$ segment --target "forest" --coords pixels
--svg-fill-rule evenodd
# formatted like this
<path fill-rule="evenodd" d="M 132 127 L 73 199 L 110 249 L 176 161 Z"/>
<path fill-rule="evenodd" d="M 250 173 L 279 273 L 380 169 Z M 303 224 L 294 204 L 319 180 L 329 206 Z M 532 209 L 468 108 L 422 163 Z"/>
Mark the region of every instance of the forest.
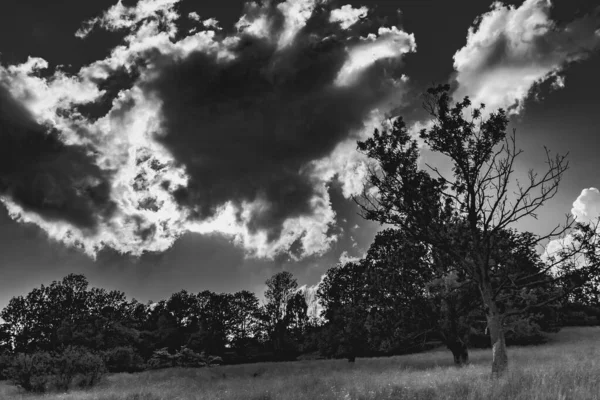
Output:
<path fill-rule="evenodd" d="M 429 88 L 423 102 L 434 123 L 415 138 L 401 118 L 391 121 L 388 128 L 359 143 L 357 149 L 373 161 L 363 195 L 354 198 L 364 218 L 384 225 L 362 259 L 330 267 L 314 293 L 301 289 L 293 275 L 284 270 L 267 279 L 263 303 L 253 292 L 216 293 L 200 288 L 198 292 L 180 291 L 161 301 L 143 304 L 120 291 L 91 287 L 84 275 L 72 274 L 12 299 L 0 313 L 0 377 L 27 391 L 65 390 L 77 385 L 83 387 L 95 385 L 105 373 L 132 372 L 173 367 L 196 368 L 218 365 L 323 358 L 343 358 L 354 363 L 357 358 L 417 353 L 443 345 L 457 366 L 468 365 L 471 348 L 492 348 L 492 376 L 503 376 L 509 367 L 506 345 L 543 344 L 547 334 L 568 326 L 600 325 L 598 228 L 571 218 L 544 236 L 512 228 L 512 224 L 532 215 L 556 194 L 562 174 L 569 167 L 565 156 L 547 154 L 548 171 L 529 173 L 527 182 L 514 181 L 514 160 L 522 153 L 517 149 L 515 133 L 507 134 L 508 117 L 502 109 L 487 114 L 483 105 L 473 108 L 468 98 L 451 105 L 448 85 Z M 451 175 L 442 173 L 434 166 L 421 166 L 418 139 L 453 162 Z M 539 249 L 553 239 L 562 239 L 563 247 L 550 254 Z"/>

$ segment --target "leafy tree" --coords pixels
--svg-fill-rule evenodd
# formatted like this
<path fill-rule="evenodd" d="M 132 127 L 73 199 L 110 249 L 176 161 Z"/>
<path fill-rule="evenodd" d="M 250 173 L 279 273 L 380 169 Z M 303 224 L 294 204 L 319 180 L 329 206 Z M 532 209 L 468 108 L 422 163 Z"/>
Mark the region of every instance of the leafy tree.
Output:
<path fill-rule="evenodd" d="M 20 296 L 12 298 L 0 314 L 2 318 L 10 327 L 12 338 L 16 351 L 49 350 L 55 350 L 59 345 L 58 330 L 63 322 L 74 322 L 86 312 L 87 289 L 88 283 L 83 275 L 70 274 L 59 282 L 54 281 L 48 286 L 43 285 L 39 288 L 33 289 L 26 297 Z"/>
<path fill-rule="evenodd" d="M 470 109 L 471 103 L 468 98 L 451 105 L 448 85 L 428 89 L 423 105 L 433 118 L 433 127 L 421 130 L 420 137 L 432 152 L 444 155 L 452 162 L 451 176 L 446 176 L 433 166 L 425 165 L 428 171 L 419 167 L 420 152 L 417 141 L 410 135 L 402 118 L 395 120 L 391 128 L 380 132 L 376 130 L 371 138 L 358 143 L 358 149 L 367 155 L 377 166 L 370 170 L 365 191 L 357 200 L 364 218 L 392 225 L 403 230 L 408 236 L 453 260 L 461 275 L 477 285 L 485 311 L 493 352 L 492 371 L 494 375 L 501 374 L 507 369 L 508 361 L 503 324 L 508 317 L 526 312 L 539 305 L 547 304 L 557 299 L 552 298 L 521 307 L 522 303 L 513 301 L 514 308 L 499 298 L 502 287 L 528 288 L 537 284 L 534 278 L 542 276 L 552 268 L 562 268 L 565 264 L 552 262 L 531 276 L 532 282 L 527 282 L 528 277 L 520 277 L 518 281 L 513 280 L 505 268 L 497 268 L 493 256 L 497 251 L 502 233 L 514 223 L 528 216 L 535 216 L 538 209 L 556 194 L 562 176 L 568 166 L 565 156 L 553 157 L 546 151 L 548 170 L 542 176 L 530 171 L 526 185 L 513 179 L 515 160 L 521 153 L 515 146 L 515 135 L 507 136 L 506 130 L 509 119 L 502 108 L 484 118 L 483 105 Z M 536 244 L 565 233 L 574 223 L 569 218 L 566 225 L 534 240 Z M 582 247 L 568 249 L 561 259 L 580 252 Z"/>
<path fill-rule="evenodd" d="M 366 323 L 369 311 L 369 306 L 366 288 L 366 266 L 363 260 L 359 262 L 351 262 L 337 266 L 328 270 L 319 287 L 317 295 L 323 307 L 323 316 L 327 323 L 325 333 L 330 340 L 328 348 L 324 351 L 329 355 L 347 357 L 349 362 L 354 362 L 357 356 L 363 355 L 366 351 L 368 337 Z"/>
<path fill-rule="evenodd" d="M 178 324 L 178 319 L 168 309 L 167 301 L 162 300 L 152 305 L 141 333 L 139 342 L 140 350 L 144 359 L 148 359 L 156 349 L 166 348 L 171 352 L 177 351 L 185 342 L 185 336 Z"/>
<path fill-rule="evenodd" d="M 256 338 L 259 334 L 259 303 L 258 299 L 254 293 L 245 290 L 234 293 L 230 300 L 230 308 L 232 313 L 231 337 L 230 342 L 232 347 L 238 355 L 243 356 L 247 354 L 248 348 L 251 344 L 256 342 Z"/>
<path fill-rule="evenodd" d="M 225 293 L 219 294 L 207 291 L 203 291 L 198 296 L 202 297 L 201 326 L 201 335 L 204 345 L 202 351 L 208 354 L 219 356 L 223 356 L 230 339 L 234 323 L 234 318 L 231 306 L 233 295 Z"/>
<path fill-rule="evenodd" d="M 365 287 L 367 291 L 367 300 L 370 307 L 368 322 L 369 334 L 374 350 L 386 352 L 398 352 L 405 348 L 410 347 L 429 330 L 424 323 L 429 320 L 431 296 L 426 285 L 437 275 L 434 267 L 427 257 L 427 247 L 406 237 L 400 230 L 386 229 L 377 234 L 365 257 L 366 275 Z"/>
<path fill-rule="evenodd" d="M 82 275 L 71 274 L 59 281 L 54 281 L 49 286 L 42 285 L 26 295 L 12 298 L 0 314 L 4 320 L 8 329 L 4 330 L 16 352 L 29 352 L 39 350 L 55 350 L 70 345 L 78 345 L 100 350 L 114 346 L 130 344 L 135 340 L 136 334 L 129 325 L 134 323 L 137 301 L 128 302 L 123 292 L 93 288 L 89 290 L 87 279 Z"/>
<path fill-rule="evenodd" d="M 284 271 L 276 274 L 266 281 L 267 289 L 265 292 L 266 303 L 263 307 L 262 312 L 262 318 L 263 326 L 276 357 L 279 358 L 288 358 L 295 354 L 298 350 L 299 346 L 296 340 L 299 332 L 301 332 L 306 323 L 307 319 L 306 313 L 307 307 L 304 297 L 298 290 L 298 285 L 296 280 L 290 272 Z"/>

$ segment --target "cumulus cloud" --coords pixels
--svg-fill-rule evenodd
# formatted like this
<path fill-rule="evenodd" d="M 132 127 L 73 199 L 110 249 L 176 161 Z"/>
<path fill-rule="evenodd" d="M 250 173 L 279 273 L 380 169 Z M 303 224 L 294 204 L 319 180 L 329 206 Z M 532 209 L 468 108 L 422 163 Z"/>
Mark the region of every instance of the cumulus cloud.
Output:
<path fill-rule="evenodd" d="M 490 11 L 479 17 L 475 27 L 471 27 L 468 32 L 466 45 L 454 54 L 455 79 L 457 86 L 455 97 L 461 98 L 468 94 L 475 104 L 484 103 L 490 109 L 504 108 L 513 113 L 520 113 L 524 102 L 534 85 L 552 79 L 554 89 L 564 87 L 564 81 L 560 74 L 569 64 L 586 59 L 592 51 L 600 50 L 600 18 L 596 15 L 588 15 L 564 24 L 558 24 L 549 17 L 552 5 L 549 0 L 527 0 L 519 7 L 505 5 L 500 2 L 494 2 Z"/>
<path fill-rule="evenodd" d="M 600 190 L 596 188 L 590 188 L 588 189 L 584 189 L 573 204 L 573 207 L 571 211 L 577 222 L 585 223 L 589 223 L 600 217 Z"/>
<path fill-rule="evenodd" d="M 588 188 L 583 190 L 574 202 L 571 211 L 571 213 L 576 222 L 593 226 L 598 223 L 600 216 L 600 190 L 596 188 Z M 544 250 L 544 257 L 553 256 L 551 255 L 557 256 L 561 250 L 568 248 L 574 244 L 574 237 L 571 233 L 565 236 L 565 237 L 552 240 L 547 244 Z M 580 256 L 578 262 L 583 262 Z"/>
<path fill-rule="evenodd" d="M 336 222 L 327 187 L 334 178 L 341 181 L 347 197 L 361 190 L 362 160 L 352 156 L 356 139 L 369 129 L 374 114 L 386 112 L 403 89 L 404 78 L 398 72 L 402 55 L 415 50 L 415 38 L 395 27 L 383 27 L 364 38 L 350 32 L 350 16 L 334 15 L 323 0 L 289 0 L 281 2 L 248 3 L 234 33 L 224 34 L 215 19 L 206 20 L 186 36 L 178 30 L 177 0 L 140 0 L 132 7 L 119 2 L 99 16 L 84 23 L 76 35 L 84 39 L 98 29 L 123 32 L 125 39 L 104 58 L 82 67 L 77 73 L 41 73 L 49 64 L 35 57 L 23 64 L 0 68 L 2 114 L 17 120 L 0 119 L 12 129 L 20 129 L 41 143 L 35 150 L 45 162 L 31 164 L 32 175 L 43 169 L 48 175 L 34 194 L 21 190 L 15 182 L 24 180 L 11 171 L 20 153 L 14 148 L 4 146 L 16 156 L 6 159 L 2 172 L 2 200 L 13 218 L 38 225 L 53 238 L 81 248 L 92 256 L 105 247 L 136 255 L 149 251 L 164 251 L 186 232 L 227 234 L 252 255 L 269 258 L 291 250 L 293 259 L 325 252 L 336 238 L 331 229 Z M 348 15 L 363 16 L 343 6 Z M 189 14 L 190 19 L 201 22 L 198 14 Z"/>
<path fill-rule="evenodd" d="M 329 20 L 331 22 L 335 22 L 339 23 L 342 29 L 347 29 L 349 28 L 367 16 L 368 12 L 368 8 L 364 6 L 359 8 L 354 8 L 350 5 L 345 5 L 340 8 L 332 10 Z"/>

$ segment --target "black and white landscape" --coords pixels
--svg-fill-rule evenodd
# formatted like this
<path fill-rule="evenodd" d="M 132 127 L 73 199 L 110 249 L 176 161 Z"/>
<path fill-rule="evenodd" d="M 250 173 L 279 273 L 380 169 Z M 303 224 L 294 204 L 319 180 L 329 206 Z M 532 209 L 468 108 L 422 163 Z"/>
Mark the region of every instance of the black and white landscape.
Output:
<path fill-rule="evenodd" d="M 0 374 L 0 398 L 30 398 L 42 392 L 71 399 L 255 399 L 536 398 L 593 399 L 598 397 L 597 362 L 600 316 L 600 228 L 600 189 L 597 139 L 600 123 L 600 4 L 595 0 L 455 1 L 195 0 L 4 0 L 0 6 Z"/>

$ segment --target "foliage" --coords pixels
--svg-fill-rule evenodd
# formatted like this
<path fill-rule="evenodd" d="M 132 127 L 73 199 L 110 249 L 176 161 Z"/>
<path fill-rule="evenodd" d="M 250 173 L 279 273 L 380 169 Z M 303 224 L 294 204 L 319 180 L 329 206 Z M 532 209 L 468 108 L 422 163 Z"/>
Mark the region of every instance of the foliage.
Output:
<path fill-rule="evenodd" d="M 123 372 L 138 372 L 144 370 L 146 366 L 143 359 L 135 349 L 131 347 L 116 347 L 108 350 L 103 354 L 107 370 L 114 373 Z"/>
<path fill-rule="evenodd" d="M 173 354 L 169 353 L 168 348 L 163 348 L 154 351 L 152 356 L 148 362 L 148 366 L 153 369 L 169 368 L 177 366 L 177 354 Z"/>
<path fill-rule="evenodd" d="M 326 356 L 342 356 L 347 357 L 349 361 L 354 361 L 356 357 L 366 353 L 368 335 L 366 326 L 369 309 L 367 294 L 365 289 L 366 275 L 366 264 L 363 262 L 348 263 L 329 269 L 318 289 L 318 297 L 324 309 L 323 316 L 328 323 L 328 327 L 324 332 L 328 337 L 327 346 L 321 347 Z"/>
<path fill-rule="evenodd" d="M 565 301 L 559 312 L 560 321 L 562 326 L 596 326 L 600 325 L 600 306 L 596 305 L 597 306 L 578 303 L 569 301 Z"/>
<path fill-rule="evenodd" d="M 298 289 L 298 283 L 291 273 L 284 271 L 276 274 L 265 282 L 267 286 L 265 293 L 266 303 L 262 308 L 259 315 L 266 338 L 277 359 L 295 359 L 299 352 L 301 339 L 308 324 L 307 307 L 306 301 L 303 295 Z"/>
<path fill-rule="evenodd" d="M 69 345 L 84 346 L 99 350 L 132 342 L 135 335 L 128 327 L 133 322 L 138 304 L 134 301 L 128 302 L 122 292 L 94 288 L 89 291 L 87 279 L 82 275 L 71 274 L 59 281 L 54 281 L 48 286 L 43 285 L 34 289 L 24 297 L 20 296 L 11 299 L 0 315 L 8 326 L 12 344 L 16 352 L 30 352 L 39 350 L 54 351 Z"/>
<path fill-rule="evenodd" d="M 76 383 L 78 387 L 90 387 L 97 384 L 106 370 L 104 362 L 101 356 L 92 353 L 87 349 L 80 347 L 69 346 L 59 354 L 54 354 L 52 360 L 53 366 L 54 384 L 57 389 L 62 390 L 68 390 L 72 383 Z"/>
<path fill-rule="evenodd" d="M 8 379 L 14 384 L 22 388 L 27 391 L 36 392 L 43 392 L 47 390 L 47 387 L 51 380 L 53 373 L 53 360 L 51 355 L 47 352 L 37 352 L 33 354 L 18 353 L 14 356 L 7 372 Z"/>
<path fill-rule="evenodd" d="M 213 365 L 218 365 L 222 363 L 222 359 L 217 356 L 211 356 L 204 353 L 197 353 L 186 347 L 182 347 L 179 351 L 173 354 L 169 353 L 167 348 L 160 349 L 155 351 L 152 357 L 149 361 L 149 366 L 154 369 L 158 369 L 174 367 L 196 368 L 203 367 L 209 367 Z"/>
<path fill-rule="evenodd" d="M 536 212 L 556 194 L 562 177 L 568 166 L 565 156 L 553 157 L 546 151 L 548 170 L 541 176 L 530 170 L 526 184 L 515 182 L 513 166 L 521 151 L 517 150 L 515 136 L 507 136 L 508 117 L 503 109 L 485 115 L 483 104 L 472 108 L 468 97 L 451 105 L 450 85 L 441 85 L 427 90 L 423 104 L 433 119 L 431 128 L 421 130 L 420 137 L 429 150 L 445 157 L 453 164 L 449 175 L 428 164 L 421 169 L 419 145 L 409 132 L 401 117 L 393 121 L 391 128 L 381 132 L 376 130 L 371 138 L 358 143 L 358 149 L 373 161 L 362 196 L 356 199 L 364 218 L 399 228 L 410 238 L 427 246 L 431 255 L 449 261 L 447 273 L 453 272 L 477 286 L 484 309 L 494 356 L 492 371 L 496 374 L 504 373 L 508 367 L 503 324 L 506 318 L 527 312 L 536 307 L 552 303 L 589 279 L 595 273 L 576 273 L 579 281 L 561 285 L 557 291 L 545 299 L 540 298 L 538 287 L 560 279 L 549 276 L 549 271 L 558 269 L 561 282 L 568 282 L 576 268 L 569 258 L 585 253 L 587 259 L 586 272 L 599 266 L 595 245 L 595 230 L 578 224 L 577 229 L 581 233 L 570 248 L 565 248 L 557 259 L 550 257 L 544 265 L 527 274 L 517 275 L 514 253 L 506 250 L 515 235 L 508 233 L 512 224 L 524 218 L 536 216 Z M 515 239 L 527 248 L 559 236 L 573 226 L 573 219 L 568 219 L 566 225 L 543 236 L 525 235 Z"/>
<path fill-rule="evenodd" d="M 59 353 L 55 353 L 39 351 L 32 354 L 18 353 L 13 356 L 7 372 L 8 378 L 16 385 L 21 387 L 27 391 L 36 392 L 42 392 L 53 389 L 65 391 L 69 389 L 73 383 L 80 387 L 90 387 L 98 383 L 105 371 L 104 363 L 101 357 L 83 348 L 69 346 Z"/>
<path fill-rule="evenodd" d="M 7 379 L 7 371 L 10 366 L 11 361 L 11 357 L 9 353 L 7 352 L 0 352 L 0 381 Z"/>

